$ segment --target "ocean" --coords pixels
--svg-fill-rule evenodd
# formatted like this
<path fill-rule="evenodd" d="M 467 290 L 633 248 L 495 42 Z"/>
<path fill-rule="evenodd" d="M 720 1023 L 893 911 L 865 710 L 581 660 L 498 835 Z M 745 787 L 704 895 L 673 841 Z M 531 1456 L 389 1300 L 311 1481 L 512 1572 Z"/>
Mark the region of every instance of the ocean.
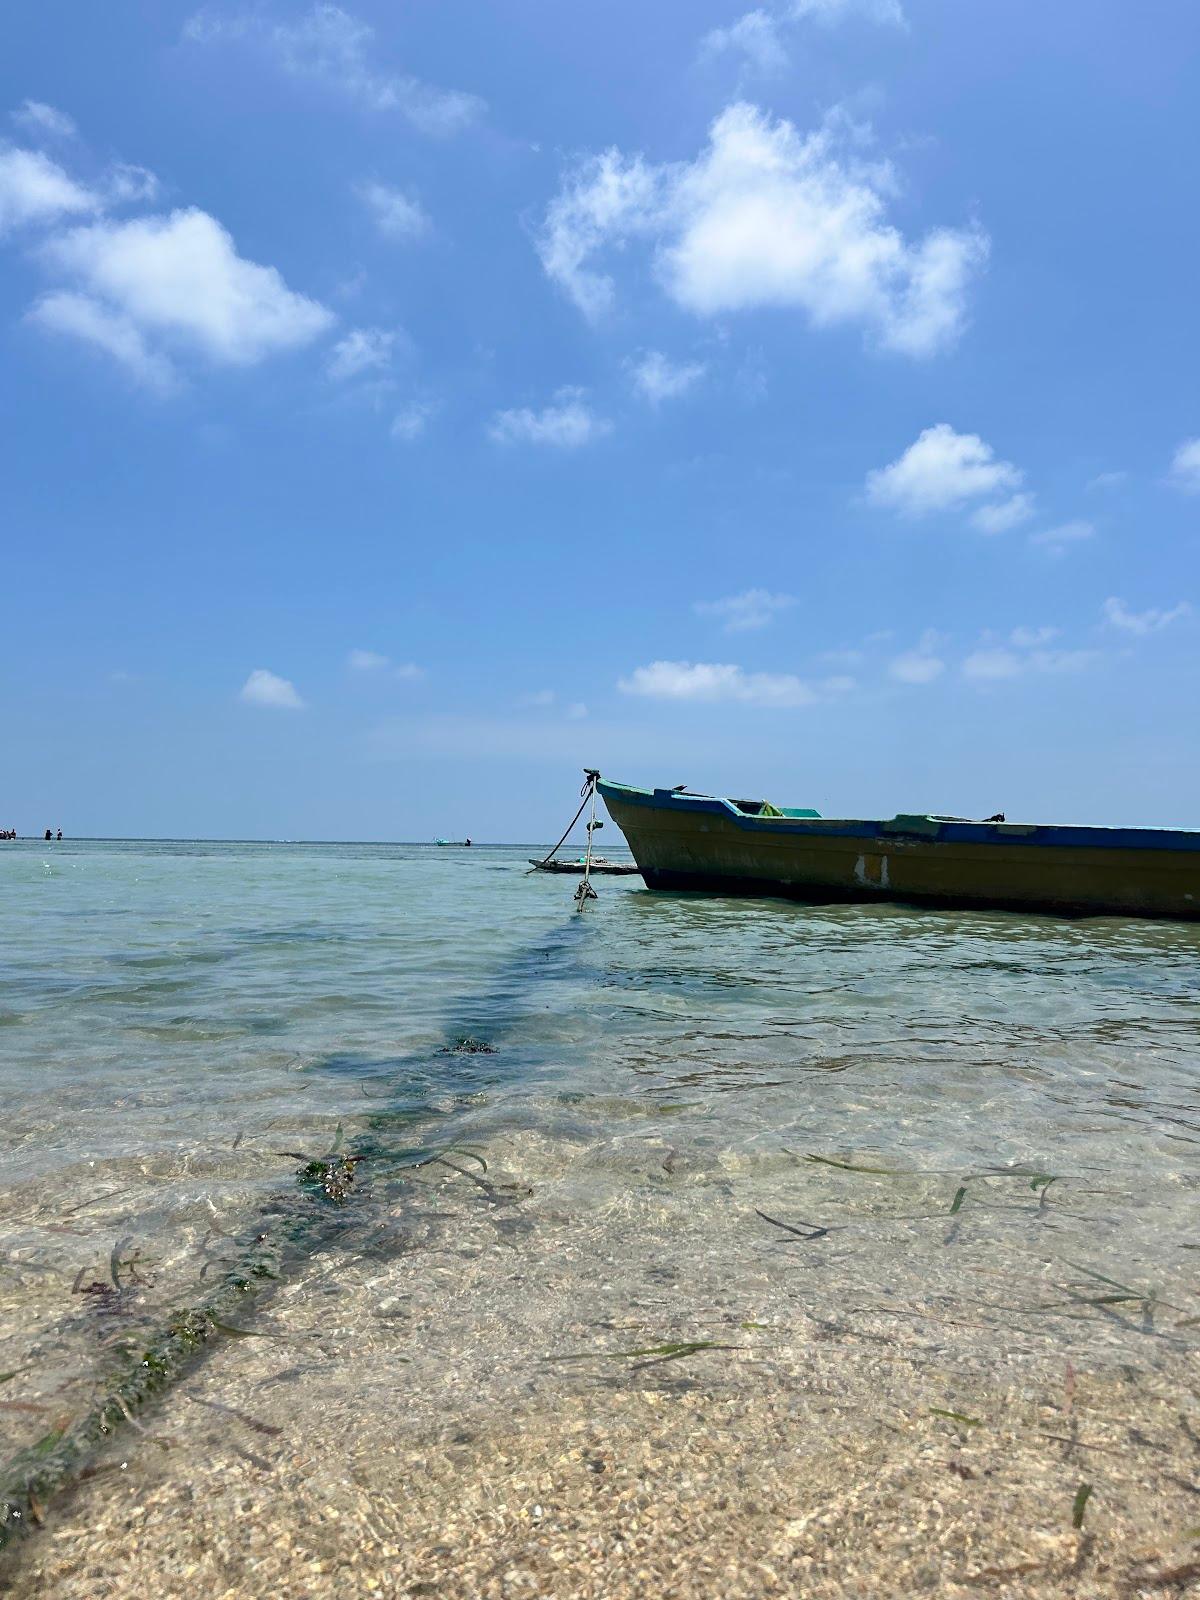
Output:
<path fill-rule="evenodd" d="M 263 1249 L 272 1272 L 157 1404 L 88 1458 L 83 1481 L 43 1513 L 50 1526 L 0 1559 L 0 1580 L 63 1596 L 159 1592 L 219 1575 L 233 1593 L 313 1593 L 348 1571 L 385 1593 L 609 1593 L 635 1569 L 689 1594 L 685 1553 L 762 1544 L 761 1593 L 842 1592 L 883 1560 L 903 1593 L 970 1580 L 972 1567 L 1090 1561 L 1095 1595 L 1185 1559 L 1200 1510 L 1196 1361 L 1200 1348 L 1200 926 L 653 895 L 635 878 L 597 879 L 598 901 L 576 915 L 572 879 L 527 873 L 532 847 L 114 841 L 0 844 L 0 1397 L 5 1463 L 32 1447 L 51 1459 L 131 1362 Z M 932 1498 L 946 1508 L 919 1557 L 909 1547 Z M 861 1516 L 872 1535 L 835 1561 Z"/>

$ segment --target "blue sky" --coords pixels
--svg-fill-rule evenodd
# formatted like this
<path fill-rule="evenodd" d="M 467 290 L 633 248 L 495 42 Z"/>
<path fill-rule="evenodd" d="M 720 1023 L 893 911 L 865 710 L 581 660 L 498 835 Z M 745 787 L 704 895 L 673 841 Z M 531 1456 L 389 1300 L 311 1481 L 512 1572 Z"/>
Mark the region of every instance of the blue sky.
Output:
<path fill-rule="evenodd" d="M 77 834 L 538 839 L 566 818 L 585 762 L 627 781 L 681 783 L 860 816 L 907 810 L 1196 825 L 1200 463 L 1195 152 L 1200 126 L 1200 16 L 1192 5 L 1101 0 L 792 0 L 634 4 L 157 4 L 17 8 L 0 65 L 0 506 L 0 824 Z"/>

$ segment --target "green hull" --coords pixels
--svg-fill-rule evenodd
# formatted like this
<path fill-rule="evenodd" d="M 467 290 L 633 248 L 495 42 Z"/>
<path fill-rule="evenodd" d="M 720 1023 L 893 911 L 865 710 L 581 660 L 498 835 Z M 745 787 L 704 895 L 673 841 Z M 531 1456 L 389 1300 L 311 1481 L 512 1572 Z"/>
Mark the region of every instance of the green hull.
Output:
<path fill-rule="evenodd" d="M 930 905 L 1048 911 L 1068 915 L 1108 915 L 1200 919 L 1200 832 L 971 822 L 923 815 L 873 821 L 844 821 L 704 796 L 634 788 L 601 780 L 598 789 L 615 824 L 624 833 L 645 883 L 652 889 L 695 889 L 731 894 L 785 897 L 813 902 L 891 900 Z"/>

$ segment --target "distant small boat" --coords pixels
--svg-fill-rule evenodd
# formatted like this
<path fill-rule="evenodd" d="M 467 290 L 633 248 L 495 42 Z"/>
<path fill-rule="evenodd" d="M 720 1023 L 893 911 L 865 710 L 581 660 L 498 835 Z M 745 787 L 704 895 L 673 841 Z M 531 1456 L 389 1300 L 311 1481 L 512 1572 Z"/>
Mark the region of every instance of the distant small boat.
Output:
<path fill-rule="evenodd" d="M 569 860 L 554 859 L 550 860 L 530 858 L 530 865 L 536 869 L 552 873 L 582 875 L 587 865 L 585 859 Z M 637 874 L 641 869 L 634 863 L 617 863 L 602 857 L 593 857 L 590 868 L 591 874 L 620 875 Z"/>
<path fill-rule="evenodd" d="M 443 847 L 472 847 L 472 841 L 470 838 L 460 841 L 437 838 L 434 842 L 436 846 Z"/>
<path fill-rule="evenodd" d="M 648 888 L 699 889 L 728 894 L 783 897 L 816 902 L 887 900 L 945 906 L 1049 911 L 1069 915 L 1118 915 L 1200 920 L 1200 831 L 1011 823 L 998 817 L 984 822 L 946 816 L 901 814 L 887 820 L 828 820 L 812 809 L 776 807 L 765 801 L 725 799 L 662 788 L 647 790 L 598 779 L 597 786 L 612 819 L 625 836 Z"/>

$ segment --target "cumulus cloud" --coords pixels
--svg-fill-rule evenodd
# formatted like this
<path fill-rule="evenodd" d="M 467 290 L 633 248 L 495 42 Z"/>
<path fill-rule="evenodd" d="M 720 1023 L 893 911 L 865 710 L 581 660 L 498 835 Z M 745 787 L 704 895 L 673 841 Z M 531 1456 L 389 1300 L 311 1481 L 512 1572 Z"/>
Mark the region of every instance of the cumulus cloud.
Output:
<path fill-rule="evenodd" d="M 819 698 L 812 687 L 794 675 L 748 672 L 735 664 L 695 663 L 659 660 L 638 668 L 618 682 L 618 689 L 627 694 L 658 699 L 707 703 L 739 703 L 772 707 L 798 707 L 812 704 Z"/>
<path fill-rule="evenodd" d="M 393 439 L 406 443 L 412 443 L 424 434 L 436 409 L 433 403 L 424 401 L 413 401 L 403 407 L 394 415 L 390 428 L 390 434 Z"/>
<path fill-rule="evenodd" d="M 1171 479 L 1175 486 L 1189 493 L 1200 493 L 1200 437 L 1183 441 L 1177 449 L 1173 458 L 1170 475 Z"/>
<path fill-rule="evenodd" d="M 904 27 L 908 24 L 899 0 L 790 0 L 783 10 L 795 20 L 810 18 L 821 23 L 836 23 L 855 13 L 878 23 Z"/>
<path fill-rule="evenodd" d="M 161 186 L 156 174 L 141 165 L 127 163 L 115 163 L 103 177 L 102 192 L 104 201 L 107 206 L 118 206 L 151 201 L 157 197 Z"/>
<path fill-rule="evenodd" d="M 744 14 L 730 25 L 713 29 L 702 38 L 700 49 L 701 57 L 711 57 L 727 53 L 739 56 L 756 71 L 767 74 L 782 70 L 788 63 L 788 53 L 783 41 L 779 18 L 774 14 L 761 8 Z"/>
<path fill-rule="evenodd" d="M 1010 634 L 1010 642 L 1019 648 L 1028 649 L 1044 646 L 1059 635 L 1060 630 L 1050 626 L 1031 627 L 1018 625 Z"/>
<path fill-rule="evenodd" d="M 667 399 L 677 398 L 685 393 L 703 377 L 707 367 L 701 363 L 673 362 L 659 351 L 651 350 L 631 366 L 634 383 L 639 392 L 655 406 Z"/>
<path fill-rule="evenodd" d="M 170 361 L 150 348 L 141 331 L 131 318 L 88 296 L 67 292 L 56 292 L 41 296 L 27 314 L 27 319 L 52 332 L 80 339 L 96 347 L 123 365 L 138 382 L 150 389 L 166 394 L 176 386 L 176 375 Z"/>
<path fill-rule="evenodd" d="M 355 185 L 355 194 L 367 209 L 379 232 L 392 239 L 412 240 L 420 237 L 430 229 L 430 219 L 417 200 L 397 189 L 376 180 L 368 180 Z"/>
<path fill-rule="evenodd" d="M 828 26 L 856 14 L 874 22 L 904 27 L 906 20 L 898 0 L 791 0 L 771 9 L 759 8 L 745 14 L 730 25 L 711 30 L 701 41 L 701 56 L 711 56 L 727 52 L 741 56 L 748 65 L 763 73 L 778 71 L 788 64 L 789 58 L 784 41 L 784 32 L 790 26 L 807 18 Z"/>
<path fill-rule="evenodd" d="M 386 370 L 390 365 L 396 337 L 394 332 L 376 328 L 353 329 L 334 345 L 327 364 L 328 375 L 336 381 L 346 381 L 366 373 Z"/>
<path fill-rule="evenodd" d="M 159 188 L 157 177 L 145 168 L 127 163 L 113 163 L 89 185 L 72 178 L 61 164 L 41 151 L 0 143 L 0 236 L 22 227 L 49 227 L 87 214 L 99 214 L 116 207 L 153 199 Z M 25 121 L 34 118 L 29 106 L 51 118 L 63 116 L 52 108 L 30 102 L 13 116 Z M 74 125 L 64 118 L 73 133 Z"/>
<path fill-rule="evenodd" d="M 490 436 L 496 443 L 509 444 L 523 442 L 572 449 L 593 441 L 611 432 L 612 424 L 594 413 L 586 403 L 583 389 L 565 388 L 558 391 L 552 404 L 539 411 L 526 408 L 503 410 L 494 416 L 488 430 Z"/>
<path fill-rule="evenodd" d="M 723 624 L 724 631 L 729 633 L 756 630 L 766 627 L 778 613 L 796 604 L 794 597 L 786 594 L 775 594 L 761 588 L 752 588 L 741 593 L 714 601 L 695 602 L 694 609 L 697 614 L 718 618 Z"/>
<path fill-rule="evenodd" d="M 956 339 L 965 318 L 967 286 L 986 256 L 986 238 L 976 229 L 935 229 L 920 239 L 908 240 L 887 219 L 887 200 L 897 183 L 888 163 L 865 164 L 860 156 L 861 132 L 836 115 L 805 136 L 786 120 L 774 121 L 755 106 L 741 103 L 729 106 L 711 125 L 708 146 L 691 162 L 655 165 L 613 149 L 578 164 L 549 208 L 537 243 L 544 270 L 591 319 L 601 316 L 614 302 L 613 280 L 595 262 L 602 250 L 641 238 L 653 247 L 655 276 L 676 305 L 705 318 L 764 306 L 802 310 L 816 327 L 857 323 L 887 348 L 923 356 Z"/>
<path fill-rule="evenodd" d="M 77 133 L 76 124 L 69 115 L 48 104 L 27 98 L 21 105 L 10 114 L 13 121 L 34 137 L 49 137 L 63 140 L 74 138 Z"/>
<path fill-rule="evenodd" d="M 929 684 L 944 671 L 945 663 L 938 653 L 943 641 L 934 630 L 926 630 L 915 649 L 902 653 L 893 658 L 888 667 L 889 675 L 900 682 L 916 685 Z"/>
<path fill-rule="evenodd" d="M 283 69 L 292 76 L 319 84 L 373 113 L 397 112 L 422 134 L 441 137 L 457 133 L 478 119 L 486 105 L 477 95 L 435 87 L 409 74 L 391 72 L 376 63 L 375 30 L 336 4 L 317 3 L 296 20 L 269 25 L 260 19 L 242 14 L 225 15 L 205 7 L 184 23 L 184 40 L 199 44 L 250 40 L 265 46 Z"/>
<path fill-rule="evenodd" d="M 348 654 L 347 665 L 351 671 L 364 674 L 384 675 L 406 681 L 415 681 L 425 676 L 424 668 L 412 662 L 394 664 L 387 655 L 364 649 L 353 649 Z"/>
<path fill-rule="evenodd" d="M 54 223 L 69 215 L 94 212 L 101 208 L 101 197 L 71 179 L 61 165 L 39 151 L 10 146 L 0 146 L 0 235 L 22 226 Z"/>
<path fill-rule="evenodd" d="M 1030 535 L 1029 540 L 1030 545 L 1045 547 L 1051 555 L 1061 555 L 1071 546 L 1092 538 L 1095 533 L 1095 527 L 1090 521 L 1078 519 Z"/>
<path fill-rule="evenodd" d="M 264 708 L 298 710 L 304 708 L 304 703 L 292 682 L 265 669 L 255 669 L 249 675 L 240 692 L 240 697 L 244 702 Z"/>
<path fill-rule="evenodd" d="M 966 502 L 1013 490 L 1021 483 L 1022 473 L 1009 462 L 997 460 L 993 449 L 976 434 L 959 434 L 946 422 L 925 429 L 899 458 L 886 467 L 868 472 L 866 483 L 867 499 L 873 504 L 911 517 L 958 508 Z"/>
<path fill-rule="evenodd" d="M 1131 611 L 1122 599 L 1109 596 L 1101 609 L 1108 624 L 1121 631 L 1139 636 L 1144 636 L 1159 631 L 1191 613 L 1191 606 L 1186 602 L 1180 602 L 1169 609 L 1150 608 L 1141 612 Z"/>
<path fill-rule="evenodd" d="M 989 648 L 975 651 L 965 659 L 962 670 L 965 676 L 978 680 L 991 681 L 1018 676 L 1022 669 L 1021 658 L 1012 651 L 1002 648 Z"/>
<path fill-rule="evenodd" d="M 435 410 L 434 404 L 428 402 L 414 401 L 404 407 L 394 416 L 390 429 L 391 437 L 407 443 L 413 442 L 424 433 Z"/>
<path fill-rule="evenodd" d="M 1021 493 L 1012 496 L 1007 500 L 978 507 L 969 518 L 972 527 L 985 534 L 992 535 L 1006 532 L 1031 518 L 1035 508 L 1033 494 Z"/>
<path fill-rule="evenodd" d="M 1033 674 L 1081 672 L 1100 660 L 1099 652 L 1087 649 L 1046 649 L 1046 642 L 1056 636 L 1058 630 L 1050 628 L 1035 629 L 1020 628 L 1013 630 L 1007 645 L 986 644 L 969 654 L 962 663 L 964 677 L 979 683 L 996 682 Z"/>
<path fill-rule="evenodd" d="M 248 366 L 273 353 L 309 343 L 333 324 L 333 315 L 319 303 L 289 289 L 277 270 L 240 257 L 228 232 L 208 213 L 193 208 L 119 223 L 108 221 L 76 228 L 45 243 L 41 257 L 53 269 L 78 281 L 80 292 L 73 297 L 71 315 L 64 320 L 60 312 L 58 326 L 86 338 L 122 359 L 113 328 L 134 329 L 144 343 L 149 335 L 198 352 L 219 363 Z M 141 358 L 132 344 L 136 359 L 125 363 L 138 373 Z"/>

